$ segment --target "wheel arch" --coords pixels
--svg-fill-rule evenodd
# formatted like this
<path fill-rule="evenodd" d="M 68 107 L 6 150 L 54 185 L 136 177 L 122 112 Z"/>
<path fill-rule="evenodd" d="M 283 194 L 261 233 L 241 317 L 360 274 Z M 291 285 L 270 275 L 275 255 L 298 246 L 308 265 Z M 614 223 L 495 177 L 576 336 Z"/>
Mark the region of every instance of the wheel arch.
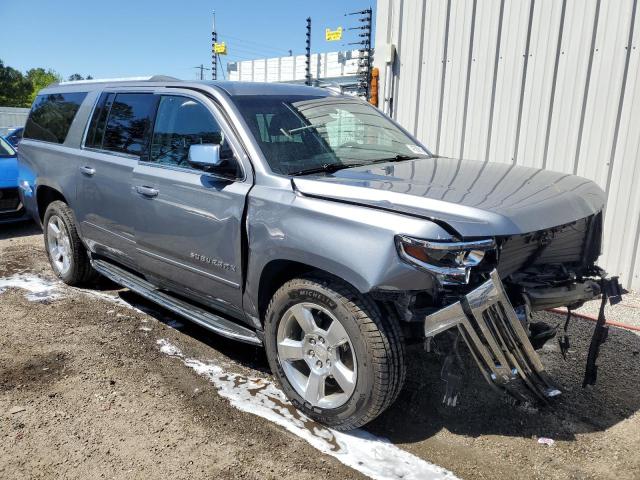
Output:
<path fill-rule="evenodd" d="M 264 322 L 264 315 L 271 299 L 277 290 L 288 281 L 306 274 L 313 272 L 331 276 L 349 284 L 363 293 L 367 288 L 367 282 L 355 272 L 350 272 L 345 275 L 344 267 L 340 273 L 326 268 L 326 265 L 321 266 L 317 264 L 304 262 L 290 259 L 274 259 L 265 264 L 261 272 L 258 284 L 257 303 L 259 318 Z"/>
<path fill-rule="evenodd" d="M 41 222 L 43 222 L 45 213 L 48 206 L 54 201 L 58 200 L 63 202 L 68 205 L 68 202 L 62 193 L 57 189 L 53 187 L 46 185 L 38 185 L 36 192 L 36 198 L 38 214 Z"/>

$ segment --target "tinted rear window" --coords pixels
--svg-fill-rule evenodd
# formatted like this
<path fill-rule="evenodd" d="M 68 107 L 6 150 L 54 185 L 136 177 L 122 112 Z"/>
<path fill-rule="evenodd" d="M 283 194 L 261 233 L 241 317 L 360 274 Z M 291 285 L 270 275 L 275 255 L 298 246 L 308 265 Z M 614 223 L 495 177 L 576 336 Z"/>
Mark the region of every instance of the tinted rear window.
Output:
<path fill-rule="evenodd" d="M 115 93 L 108 93 L 106 92 L 101 94 L 93 113 L 90 125 L 85 142 L 85 147 L 96 148 L 102 148 L 105 128 L 107 118 L 115 97 Z"/>
<path fill-rule="evenodd" d="M 141 156 L 147 144 L 151 122 L 154 111 L 156 98 L 151 94 L 128 93 L 124 94 L 117 94 L 109 112 L 102 148 L 107 150 Z"/>
<path fill-rule="evenodd" d="M 52 94 L 38 95 L 33 105 L 25 127 L 23 136 L 26 138 L 61 144 L 65 141 L 68 132 L 72 122 L 80 106 L 87 94 L 85 93 L 58 93 Z"/>

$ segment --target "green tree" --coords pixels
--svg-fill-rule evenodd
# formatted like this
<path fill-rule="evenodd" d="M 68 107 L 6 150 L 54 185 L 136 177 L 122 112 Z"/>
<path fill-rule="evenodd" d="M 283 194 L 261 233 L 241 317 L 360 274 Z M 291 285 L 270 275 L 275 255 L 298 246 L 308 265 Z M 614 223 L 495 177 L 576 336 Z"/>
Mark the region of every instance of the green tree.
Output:
<path fill-rule="evenodd" d="M 0 60 L 0 106 L 24 107 L 28 107 L 32 104 L 29 99 L 33 88 L 32 82 L 19 71 L 8 66 L 5 66 L 2 60 Z"/>
<path fill-rule="evenodd" d="M 76 72 L 68 77 L 68 81 L 73 81 L 84 80 L 84 77 Z"/>
<path fill-rule="evenodd" d="M 40 90 L 53 83 L 59 82 L 63 79 L 60 75 L 51 69 L 45 70 L 42 68 L 34 68 L 27 71 L 26 77 L 32 84 L 32 91 L 29 98 L 31 104 Z"/>

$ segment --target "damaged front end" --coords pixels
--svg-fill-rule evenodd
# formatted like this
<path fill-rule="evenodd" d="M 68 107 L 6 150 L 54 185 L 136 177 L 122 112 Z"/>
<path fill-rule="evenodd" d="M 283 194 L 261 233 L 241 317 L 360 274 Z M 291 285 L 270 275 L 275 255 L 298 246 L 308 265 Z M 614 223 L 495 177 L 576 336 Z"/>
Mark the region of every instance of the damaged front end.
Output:
<path fill-rule="evenodd" d="M 430 347 L 433 337 L 446 331 L 456 332 L 455 339 L 443 367 L 443 380 L 448 383 L 444 403 L 455 405 L 462 371 L 457 350 L 458 339 L 463 339 L 483 376 L 492 387 L 506 392 L 519 401 L 528 402 L 535 400 L 545 403 L 561 393 L 548 376 L 536 350 L 557 335 L 557 327 L 533 321 L 532 312 L 558 307 L 566 307 L 568 312 L 564 328 L 558 342 L 564 357 L 570 345 L 567 330 L 572 310 L 600 296 L 602 303 L 590 347 L 583 386 L 595 384 L 597 374 L 596 361 L 600 346 L 608 337 L 604 313 L 605 302 L 618 302 L 622 291 L 616 276 L 608 280 L 604 271 L 594 264 L 600 252 L 601 218 L 599 214 L 594 216 L 552 229 L 521 236 L 497 239 L 494 251 L 484 251 L 482 263 L 478 261 L 462 286 L 454 286 L 449 282 L 442 282 L 440 301 L 444 307 L 423 316 L 425 338 Z"/>

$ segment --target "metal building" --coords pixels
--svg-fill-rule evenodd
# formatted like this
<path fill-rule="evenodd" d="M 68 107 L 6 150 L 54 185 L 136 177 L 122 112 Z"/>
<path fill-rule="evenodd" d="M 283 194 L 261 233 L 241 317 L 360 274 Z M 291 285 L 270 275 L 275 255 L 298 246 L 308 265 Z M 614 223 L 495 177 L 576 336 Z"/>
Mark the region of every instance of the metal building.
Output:
<path fill-rule="evenodd" d="M 637 0 L 378 0 L 374 64 L 380 68 L 380 98 L 384 108 L 439 155 L 512 163 L 549 169 L 579 175 L 596 181 L 608 194 L 603 257 L 599 263 L 613 275 L 620 275 L 625 286 L 640 290 L 640 16 Z M 496 188 L 506 188 L 496 179 Z M 446 184 L 452 179 L 440 178 Z"/>

